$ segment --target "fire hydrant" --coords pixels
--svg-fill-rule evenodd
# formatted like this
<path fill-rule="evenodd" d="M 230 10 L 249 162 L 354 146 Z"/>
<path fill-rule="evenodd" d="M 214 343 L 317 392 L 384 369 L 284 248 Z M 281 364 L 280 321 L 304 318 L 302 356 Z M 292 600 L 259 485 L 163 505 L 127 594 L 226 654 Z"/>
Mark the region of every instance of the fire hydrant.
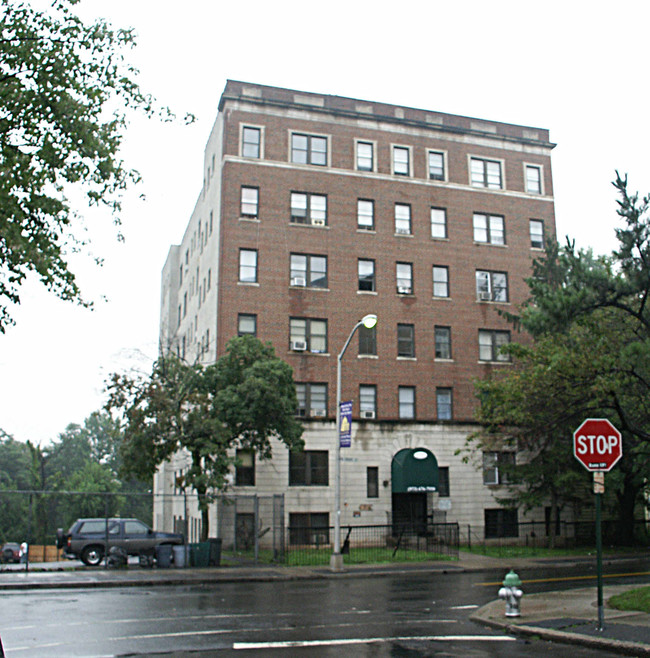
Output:
<path fill-rule="evenodd" d="M 512 617 L 520 616 L 520 601 L 523 595 L 523 591 L 518 587 L 522 584 L 518 575 L 511 569 L 503 581 L 503 587 L 498 591 L 498 596 L 506 601 L 506 609 L 505 616 Z"/>

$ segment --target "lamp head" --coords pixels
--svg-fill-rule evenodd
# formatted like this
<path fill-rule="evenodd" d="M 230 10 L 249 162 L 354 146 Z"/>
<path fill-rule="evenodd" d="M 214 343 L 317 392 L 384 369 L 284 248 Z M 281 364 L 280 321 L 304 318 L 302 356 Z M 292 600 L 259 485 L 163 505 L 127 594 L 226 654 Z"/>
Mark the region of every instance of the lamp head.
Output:
<path fill-rule="evenodd" d="M 361 322 L 366 329 L 372 329 L 376 325 L 378 320 L 377 315 L 373 314 L 368 314 L 362 318 Z"/>

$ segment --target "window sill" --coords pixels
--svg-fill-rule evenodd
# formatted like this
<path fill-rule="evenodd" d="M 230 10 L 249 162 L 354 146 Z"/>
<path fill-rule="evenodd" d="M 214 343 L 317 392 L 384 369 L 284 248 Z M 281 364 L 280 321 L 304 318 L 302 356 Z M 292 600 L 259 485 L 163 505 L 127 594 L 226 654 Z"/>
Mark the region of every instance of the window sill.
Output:
<path fill-rule="evenodd" d="M 259 217 L 249 216 L 239 216 L 239 221 L 249 222 L 256 223 L 260 223 L 260 221 Z"/>
<path fill-rule="evenodd" d="M 364 354 L 358 354 L 358 359 L 378 359 L 378 355 Z"/>
<path fill-rule="evenodd" d="M 357 294 L 360 295 L 374 295 L 376 296 L 378 294 L 377 291 L 371 291 L 361 290 L 357 290 Z"/>
<path fill-rule="evenodd" d="M 289 224 L 290 227 L 296 227 L 316 229 L 322 230 L 331 228 L 327 224 L 321 225 L 310 223 L 304 222 L 298 222 L 290 221 Z"/>
<path fill-rule="evenodd" d="M 504 301 L 492 300 L 486 300 L 476 299 L 476 303 L 481 304 L 494 304 L 509 305 L 511 304 L 509 300 Z"/>
<path fill-rule="evenodd" d="M 328 288 L 324 288 L 313 286 L 301 286 L 289 285 L 289 290 L 302 290 L 315 291 L 328 292 L 331 290 Z"/>
<path fill-rule="evenodd" d="M 449 296 L 444 297 L 438 296 L 432 296 L 433 301 L 434 300 L 451 301 L 451 297 Z"/>
<path fill-rule="evenodd" d="M 257 282 L 251 282 L 239 281 L 238 280 L 237 285 L 243 286 L 254 287 L 259 287 L 261 283 Z"/>
<path fill-rule="evenodd" d="M 395 237 L 402 238 L 414 238 L 414 237 L 413 233 L 405 233 L 395 232 L 394 235 Z"/>
<path fill-rule="evenodd" d="M 375 235 L 376 231 L 374 227 L 372 228 L 367 228 L 357 227 L 357 233 L 362 234 L 370 234 Z"/>
<path fill-rule="evenodd" d="M 415 362 L 417 361 L 417 357 L 399 356 L 399 355 L 395 358 L 399 361 L 410 361 Z"/>
<path fill-rule="evenodd" d="M 491 361 L 479 360 L 478 363 L 484 365 L 493 365 L 508 366 L 512 365 L 513 361 Z"/>
<path fill-rule="evenodd" d="M 435 357 L 434 360 L 435 362 L 444 363 L 454 363 L 454 359 L 452 358 L 445 358 Z"/>
<path fill-rule="evenodd" d="M 502 248 L 506 248 L 509 246 L 506 244 L 497 244 L 489 242 L 482 242 L 474 240 L 474 245 L 479 246 L 491 247 Z"/>

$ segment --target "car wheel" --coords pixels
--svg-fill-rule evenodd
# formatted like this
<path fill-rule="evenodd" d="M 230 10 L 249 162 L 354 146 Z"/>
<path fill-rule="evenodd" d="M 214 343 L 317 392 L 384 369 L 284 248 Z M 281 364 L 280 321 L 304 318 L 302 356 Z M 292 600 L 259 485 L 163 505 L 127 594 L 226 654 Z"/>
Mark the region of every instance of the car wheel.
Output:
<path fill-rule="evenodd" d="M 83 550 L 81 555 L 81 559 L 84 564 L 88 566 L 96 566 L 100 564 L 103 558 L 103 549 L 98 546 L 88 546 Z"/>

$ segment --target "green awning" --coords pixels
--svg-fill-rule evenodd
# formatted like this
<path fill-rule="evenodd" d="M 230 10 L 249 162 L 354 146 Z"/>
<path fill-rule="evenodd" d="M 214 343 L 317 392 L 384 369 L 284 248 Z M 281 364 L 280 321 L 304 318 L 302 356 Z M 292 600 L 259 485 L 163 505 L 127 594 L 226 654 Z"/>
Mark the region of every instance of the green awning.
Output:
<path fill-rule="evenodd" d="M 401 449 L 393 458 L 391 469 L 393 493 L 408 493 L 438 491 L 438 463 L 432 452 L 425 448 Z"/>

